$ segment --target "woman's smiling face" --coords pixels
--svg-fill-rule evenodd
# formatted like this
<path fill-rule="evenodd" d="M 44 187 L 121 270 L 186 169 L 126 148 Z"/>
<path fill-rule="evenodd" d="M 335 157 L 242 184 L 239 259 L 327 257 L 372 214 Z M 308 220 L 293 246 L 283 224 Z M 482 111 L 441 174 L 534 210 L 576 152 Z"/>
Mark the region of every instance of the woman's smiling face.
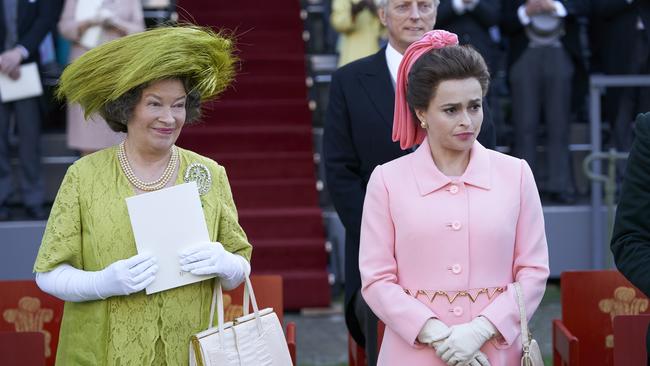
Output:
<path fill-rule="evenodd" d="M 131 142 L 144 149 L 162 152 L 168 151 L 178 138 L 186 119 L 186 92 L 182 81 L 178 79 L 163 79 L 155 82 L 143 89 L 139 100 L 134 109 L 132 117 L 128 122 L 128 137 Z"/>

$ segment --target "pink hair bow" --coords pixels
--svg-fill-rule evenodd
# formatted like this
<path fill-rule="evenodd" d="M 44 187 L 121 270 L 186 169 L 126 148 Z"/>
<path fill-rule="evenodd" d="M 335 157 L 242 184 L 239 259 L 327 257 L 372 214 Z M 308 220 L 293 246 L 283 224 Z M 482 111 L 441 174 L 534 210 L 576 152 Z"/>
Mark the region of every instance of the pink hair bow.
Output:
<path fill-rule="evenodd" d="M 458 44 L 458 38 L 456 34 L 442 30 L 434 30 L 428 32 L 419 40 L 411 44 L 407 49 L 399 66 L 396 85 L 396 93 L 394 115 L 392 138 L 395 142 L 400 141 L 400 147 L 404 150 L 422 142 L 426 136 L 426 132 L 414 119 L 409 109 L 406 99 L 406 95 L 408 76 L 412 66 L 419 57 L 430 50 Z"/>

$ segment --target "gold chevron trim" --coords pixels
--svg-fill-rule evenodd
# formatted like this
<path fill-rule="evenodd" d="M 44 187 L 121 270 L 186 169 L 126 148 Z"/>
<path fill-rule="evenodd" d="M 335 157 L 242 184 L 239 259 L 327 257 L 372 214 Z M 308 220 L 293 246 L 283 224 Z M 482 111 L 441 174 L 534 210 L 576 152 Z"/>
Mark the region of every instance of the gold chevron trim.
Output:
<path fill-rule="evenodd" d="M 504 287 L 493 287 L 491 288 L 484 288 L 464 290 L 454 291 L 430 290 L 426 290 L 404 289 L 405 293 L 416 298 L 421 295 L 424 295 L 430 302 L 434 301 L 437 296 L 444 296 L 450 304 L 460 297 L 468 297 L 473 304 L 476 301 L 480 295 L 485 294 L 490 301 L 498 292 L 500 294 L 507 289 Z"/>

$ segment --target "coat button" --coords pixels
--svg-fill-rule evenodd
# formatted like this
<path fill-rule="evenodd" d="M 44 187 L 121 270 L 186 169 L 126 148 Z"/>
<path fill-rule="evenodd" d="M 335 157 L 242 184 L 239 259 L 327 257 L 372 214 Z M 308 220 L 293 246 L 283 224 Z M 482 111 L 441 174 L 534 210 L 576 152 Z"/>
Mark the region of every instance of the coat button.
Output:
<path fill-rule="evenodd" d="M 456 185 L 451 185 L 449 191 L 452 194 L 457 194 L 459 190 L 458 186 Z"/>
<path fill-rule="evenodd" d="M 458 221 L 453 221 L 451 226 L 454 231 L 456 231 L 460 230 L 462 226 L 460 222 Z"/>
<path fill-rule="evenodd" d="M 455 274 L 460 274 L 462 272 L 462 268 L 460 264 L 455 264 L 451 266 L 451 272 Z"/>
<path fill-rule="evenodd" d="M 460 307 L 454 307 L 452 310 L 453 314 L 458 317 L 462 316 L 463 314 L 463 309 Z"/>

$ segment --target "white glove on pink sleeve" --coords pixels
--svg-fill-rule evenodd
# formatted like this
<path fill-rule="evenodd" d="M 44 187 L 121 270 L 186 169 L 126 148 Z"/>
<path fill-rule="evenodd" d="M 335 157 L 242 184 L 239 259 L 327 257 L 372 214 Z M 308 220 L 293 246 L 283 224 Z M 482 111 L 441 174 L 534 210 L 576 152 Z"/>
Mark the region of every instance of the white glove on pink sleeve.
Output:
<path fill-rule="evenodd" d="M 426 321 L 419 334 L 417 338 L 419 342 L 424 344 L 431 345 L 435 342 L 440 341 L 446 338 L 450 335 L 451 331 L 449 327 L 441 321 L 435 318 L 431 318 Z"/>
<path fill-rule="evenodd" d="M 437 353 L 446 364 L 451 365 L 455 365 L 458 363 L 468 363 L 480 349 L 484 343 L 497 334 L 497 330 L 491 322 L 486 318 L 482 316 L 478 316 L 470 322 L 450 327 L 451 333 L 447 339 L 437 348 Z"/>
<path fill-rule="evenodd" d="M 200 244 L 184 250 L 180 254 L 180 260 L 181 270 L 189 272 L 196 275 L 210 275 L 214 274 L 221 278 L 224 289 L 228 290 L 236 287 L 244 281 L 246 275 L 250 273 L 250 265 L 246 259 L 241 256 L 231 253 L 224 249 L 223 245 L 218 242 L 209 242 Z"/>
<path fill-rule="evenodd" d="M 66 301 L 78 302 L 102 299 L 114 296 L 127 295 L 141 291 L 154 281 L 158 267 L 156 263 L 156 259 L 149 254 L 139 254 L 130 258 L 117 261 L 100 271 L 86 271 L 75 268 L 66 263 L 61 264 L 51 271 L 36 274 L 36 282 L 43 291 Z"/>
<path fill-rule="evenodd" d="M 418 342 L 429 345 L 437 351 L 444 341 L 451 333 L 451 329 L 441 321 L 435 318 L 432 318 L 427 320 L 427 321 L 421 330 L 418 336 Z M 491 366 L 486 356 L 482 352 L 478 351 L 473 356 L 467 363 L 457 364 L 457 366 Z"/>

